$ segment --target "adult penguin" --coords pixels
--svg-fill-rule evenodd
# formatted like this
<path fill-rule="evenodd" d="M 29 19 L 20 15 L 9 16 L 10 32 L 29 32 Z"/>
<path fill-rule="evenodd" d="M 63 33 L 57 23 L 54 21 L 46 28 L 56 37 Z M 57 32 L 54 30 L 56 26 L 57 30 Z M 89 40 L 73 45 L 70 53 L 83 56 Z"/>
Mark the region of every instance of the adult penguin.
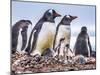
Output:
<path fill-rule="evenodd" d="M 90 42 L 89 36 L 87 32 L 87 27 L 85 26 L 84 25 L 81 29 L 81 31 L 78 36 L 76 41 L 74 49 L 75 55 L 82 55 L 86 57 L 90 57 L 92 50 Z"/>
<path fill-rule="evenodd" d="M 32 55 L 36 55 L 37 54 L 41 55 L 47 48 L 53 48 L 53 46 L 54 36 L 56 31 L 55 18 L 61 16 L 61 15 L 57 13 L 54 9 L 48 9 L 44 14 L 43 16 L 37 23 L 33 29 L 31 33 L 28 45 L 25 51 Z M 33 39 L 32 44 L 31 46 L 31 40 Z M 32 37 L 33 34 L 33 38 Z"/>
<path fill-rule="evenodd" d="M 55 39 L 53 45 L 53 49 L 56 51 L 58 51 L 58 53 L 54 55 L 58 55 L 59 57 L 59 55 L 63 56 L 64 54 L 64 57 L 67 51 L 68 53 L 68 48 L 71 54 L 73 52 L 69 49 L 70 45 L 70 42 L 71 30 L 70 26 L 72 21 L 77 18 L 77 16 L 65 15 L 62 19 L 60 23 L 58 25 L 56 30 Z M 67 50 L 66 51 L 66 49 L 67 49 Z"/>
<path fill-rule="evenodd" d="M 17 49 L 18 42 L 18 38 L 20 29 L 22 29 L 21 33 L 22 37 L 22 41 L 23 39 L 22 44 L 22 48 L 20 49 L 24 49 L 26 45 L 27 39 L 27 31 L 28 25 L 30 25 L 31 24 L 32 26 L 32 22 L 29 20 L 19 20 L 19 21 L 15 23 L 12 27 L 12 53 L 15 53 Z"/>

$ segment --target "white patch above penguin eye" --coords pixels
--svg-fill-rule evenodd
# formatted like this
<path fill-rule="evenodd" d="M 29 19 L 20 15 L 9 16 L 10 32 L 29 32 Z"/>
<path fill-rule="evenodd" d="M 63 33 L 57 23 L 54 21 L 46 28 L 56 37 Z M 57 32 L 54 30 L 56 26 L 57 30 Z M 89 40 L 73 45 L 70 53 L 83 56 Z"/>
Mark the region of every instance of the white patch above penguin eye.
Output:
<path fill-rule="evenodd" d="M 70 18 L 70 16 L 68 15 L 65 16 L 68 18 Z"/>
<path fill-rule="evenodd" d="M 53 11 L 52 8 L 51 10 L 50 8 L 49 13 L 51 13 L 52 15 Z"/>

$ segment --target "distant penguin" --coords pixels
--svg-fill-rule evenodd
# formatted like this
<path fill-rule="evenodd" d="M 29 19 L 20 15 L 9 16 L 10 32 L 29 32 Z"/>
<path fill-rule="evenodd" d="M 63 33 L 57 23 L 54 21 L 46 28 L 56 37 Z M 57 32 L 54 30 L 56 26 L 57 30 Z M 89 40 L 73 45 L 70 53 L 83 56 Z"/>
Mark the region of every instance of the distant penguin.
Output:
<path fill-rule="evenodd" d="M 20 29 L 22 29 L 21 33 L 23 41 L 22 40 L 23 45 L 22 43 L 22 49 L 21 47 L 22 51 L 25 47 L 27 40 L 27 29 L 29 24 L 31 24 L 33 23 L 29 20 L 21 20 L 17 22 L 15 22 L 17 23 L 12 26 L 12 53 L 15 53 L 17 49 L 18 42 L 18 38 Z"/>
<path fill-rule="evenodd" d="M 32 55 L 38 54 L 41 55 L 44 51 L 45 50 L 48 48 L 53 48 L 53 46 L 54 36 L 56 31 L 55 18 L 58 17 L 62 16 L 55 11 L 56 10 L 50 9 L 46 11 L 43 16 L 38 22 L 33 29 L 31 33 L 28 45 L 25 51 Z M 32 45 L 31 46 L 31 41 L 32 41 Z M 32 37 L 33 35 L 33 38 Z M 33 39 L 33 42 L 32 40 Z"/>
<path fill-rule="evenodd" d="M 65 54 L 67 51 L 64 51 L 69 49 L 70 50 L 69 47 L 70 47 L 70 36 L 71 36 L 71 28 L 70 28 L 70 25 L 72 21 L 77 18 L 77 16 L 65 15 L 62 19 L 61 22 L 58 25 L 56 30 L 55 39 L 53 44 L 53 48 L 54 50 L 57 50 L 59 46 L 60 43 L 62 44 L 60 45 L 60 49 L 58 50 L 59 52 L 58 52 L 59 54 L 58 55 L 62 55 L 63 56 L 64 55 L 65 56 Z M 61 43 L 61 39 L 63 39 L 62 43 Z M 72 51 L 70 51 L 71 53 Z M 64 53 L 64 54 L 63 54 Z M 56 55 L 57 55 L 57 54 Z"/>
<path fill-rule="evenodd" d="M 90 42 L 89 36 L 87 32 L 87 27 L 85 26 L 84 25 L 81 29 L 81 31 L 78 36 L 76 41 L 74 49 L 75 55 L 82 55 L 86 57 L 90 57 L 92 50 Z"/>

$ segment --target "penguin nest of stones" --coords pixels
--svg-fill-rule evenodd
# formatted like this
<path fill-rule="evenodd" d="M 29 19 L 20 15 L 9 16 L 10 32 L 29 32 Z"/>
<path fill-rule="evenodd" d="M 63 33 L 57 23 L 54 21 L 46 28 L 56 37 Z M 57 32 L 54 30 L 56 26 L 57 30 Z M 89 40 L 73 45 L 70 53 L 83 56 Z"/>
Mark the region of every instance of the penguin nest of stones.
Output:
<path fill-rule="evenodd" d="M 74 63 L 72 64 L 68 64 L 67 62 L 67 64 L 57 60 L 57 56 L 56 58 L 52 57 L 44 58 L 46 57 L 38 55 L 34 56 L 31 56 L 27 54 L 26 53 L 22 54 L 18 52 L 16 52 L 16 53 L 12 55 L 12 64 L 11 62 L 12 66 L 11 68 L 13 72 L 18 73 L 36 73 L 40 72 L 38 73 L 43 72 L 50 72 L 61 71 L 65 71 L 80 70 L 91 69 L 95 69 L 96 67 L 95 63 L 91 63 L 91 65 L 89 61 L 91 60 L 91 62 L 92 62 L 96 61 L 92 58 L 91 59 L 87 58 L 87 61 L 85 57 L 81 55 L 77 56 L 76 55 L 73 59 L 75 60 L 70 60 Z M 88 59 L 88 64 L 87 62 Z"/>

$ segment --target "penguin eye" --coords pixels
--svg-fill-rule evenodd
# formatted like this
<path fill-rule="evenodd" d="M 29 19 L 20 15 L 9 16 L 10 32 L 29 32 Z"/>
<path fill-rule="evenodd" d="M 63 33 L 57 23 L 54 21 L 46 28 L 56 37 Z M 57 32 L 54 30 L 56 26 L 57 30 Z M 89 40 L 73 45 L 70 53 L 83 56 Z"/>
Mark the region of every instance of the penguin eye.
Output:
<path fill-rule="evenodd" d="M 51 16 L 51 13 L 46 14 L 49 16 Z"/>

